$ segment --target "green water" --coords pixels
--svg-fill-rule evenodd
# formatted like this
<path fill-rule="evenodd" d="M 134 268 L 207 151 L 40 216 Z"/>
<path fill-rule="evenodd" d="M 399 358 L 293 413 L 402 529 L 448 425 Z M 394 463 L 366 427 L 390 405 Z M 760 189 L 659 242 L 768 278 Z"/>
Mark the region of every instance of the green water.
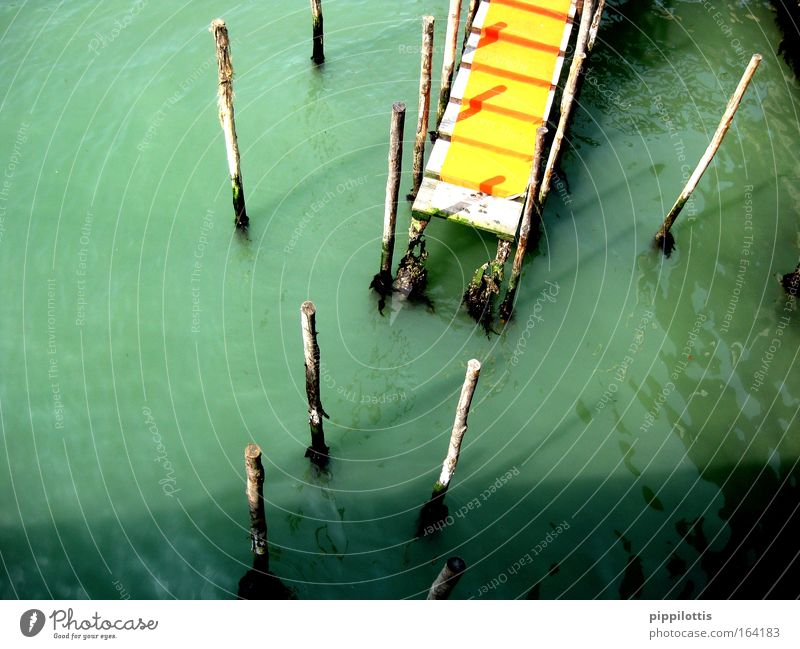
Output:
<path fill-rule="evenodd" d="M 460 307 L 460 296 L 473 270 L 495 252 L 493 238 L 437 220 L 428 228 L 430 296 L 436 309 L 392 303 L 381 318 L 367 286 L 378 268 L 391 103 L 408 101 L 407 152 L 417 119 L 419 16 L 434 13 L 441 44 L 447 1 L 325 0 L 326 64 L 312 67 L 309 10 L 306 2 L 5 2 L 2 6 L 0 260 L 4 287 L 0 324 L 0 455 L 0 594 L 7 598 L 231 598 L 250 562 L 242 451 L 251 440 L 264 448 L 271 568 L 300 598 L 401 598 L 422 596 L 447 556 L 461 555 L 469 566 L 453 597 L 506 598 L 728 597 L 797 596 L 800 314 L 785 303 L 776 275 L 792 271 L 798 260 L 798 84 L 777 51 L 781 36 L 767 2 L 610 2 L 589 68 L 562 166 L 545 212 L 543 239 L 525 267 L 515 318 L 501 335 L 485 336 Z M 236 113 L 251 230 L 247 242 L 235 235 L 222 136 L 215 105 L 216 75 L 209 21 L 224 16 L 230 29 L 236 78 Z M 754 50 L 765 58 L 719 154 L 674 230 L 678 248 L 668 261 L 648 249 L 650 239 L 712 135 L 728 97 Z M 466 361 L 474 357 L 484 362 L 460 463 L 447 499 L 454 520 L 434 537 L 414 541 L 415 523 L 445 454 Z M 327 437 L 333 458 L 328 476 L 317 475 L 303 455 L 309 439 L 298 309 L 305 298 L 317 303 Z M 403 203 L 399 221 L 404 230 L 410 209 Z"/>

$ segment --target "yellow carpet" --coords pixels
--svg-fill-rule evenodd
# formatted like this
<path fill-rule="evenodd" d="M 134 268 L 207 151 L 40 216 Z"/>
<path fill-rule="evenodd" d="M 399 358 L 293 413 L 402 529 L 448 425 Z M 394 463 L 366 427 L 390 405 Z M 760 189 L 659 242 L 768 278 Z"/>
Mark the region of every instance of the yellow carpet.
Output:
<path fill-rule="evenodd" d="M 472 64 L 460 112 L 451 137 L 451 143 L 440 173 L 443 181 L 501 197 L 522 194 L 526 189 L 531 169 L 536 129 L 542 124 L 570 7 L 571 0 L 491 0 Z"/>

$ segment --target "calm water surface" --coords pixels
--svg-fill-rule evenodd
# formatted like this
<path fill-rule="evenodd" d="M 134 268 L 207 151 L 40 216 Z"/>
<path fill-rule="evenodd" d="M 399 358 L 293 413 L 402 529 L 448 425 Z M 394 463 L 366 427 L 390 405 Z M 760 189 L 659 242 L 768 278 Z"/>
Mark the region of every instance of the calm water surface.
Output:
<path fill-rule="evenodd" d="M 264 448 L 272 570 L 301 598 L 420 598 L 447 556 L 461 555 L 470 567 L 453 595 L 463 598 L 645 598 L 797 596 L 798 472 L 800 314 L 786 304 L 775 275 L 791 271 L 798 261 L 798 85 L 777 50 L 781 38 L 768 2 L 720 0 L 712 11 L 698 1 L 609 2 L 560 172 L 545 213 L 543 240 L 526 265 L 515 318 L 500 335 L 485 336 L 460 307 L 460 296 L 474 269 L 494 253 L 493 238 L 437 220 L 429 229 L 430 292 L 436 310 L 392 303 L 381 318 L 367 287 L 378 266 L 391 103 L 408 101 L 407 138 L 417 119 L 419 16 L 434 13 L 442 40 L 447 1 L 325 0 L 326 62 L 321 70 L 310 65 L 310 22 L 307 2 L 114 2 L 6 2 L 2 4 L 0 260 L 4 288 L 0 322 L 0 498 L 0 595 L 7 598 L 115 598 L 121 588 L 135 598 L 231 598 L 250 561 L 242 452 L 250 440 Z M 209 22 L 221 15 L 229 24 L 236 72 L 236 113 L 251 230 L 247 242 L 234 235 L 223 143 L 215 106 L 216 72 Z M 448 496 L 453 522 L 432 539 L 413 540 L 415 521 L 444 457 L 466 362 L 474 356 L 484 363 L 458 471 Z M 649 250 L 649 240 L 703 151 L 753 50 L 765 58 L 719 154 L 674 230 L 678 248 L 668 261 Z M 334 456 L 328 476 L 317 475 L 302 454 L 308 442 L 299 307 L 308 298 L 318 306 L 327 435 Z M 400 224 L 405 229 L 410 207 L 401 205 Z"/>

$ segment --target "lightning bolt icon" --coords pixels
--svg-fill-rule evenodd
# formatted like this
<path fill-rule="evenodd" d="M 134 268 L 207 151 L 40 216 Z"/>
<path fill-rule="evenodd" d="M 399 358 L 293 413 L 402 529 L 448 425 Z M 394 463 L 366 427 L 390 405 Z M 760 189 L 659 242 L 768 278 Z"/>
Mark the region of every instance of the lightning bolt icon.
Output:
<path fill-rule="evenodd" d="M 33 628 L 38 618 L 38 616 L 36 612 L 32 612 L 30 617 L 29 624 L 29 630 L 30 632 Z"/>

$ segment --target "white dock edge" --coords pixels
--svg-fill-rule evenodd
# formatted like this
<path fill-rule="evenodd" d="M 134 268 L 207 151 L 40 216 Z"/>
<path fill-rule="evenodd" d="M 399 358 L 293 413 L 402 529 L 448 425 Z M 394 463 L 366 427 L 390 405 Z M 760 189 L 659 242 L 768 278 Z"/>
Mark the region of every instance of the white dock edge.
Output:
<path fill-rule="evenodd" d="M 523 208 L 522 198 L 513 199 L 496 197 L 474 190 L 429 178 L 425 178 L 412 207 L 412 216 L 422 220 L 428 220 L 432 217 L 440 217 L 489 232 L 505 240 L 514 241 Z"/>

